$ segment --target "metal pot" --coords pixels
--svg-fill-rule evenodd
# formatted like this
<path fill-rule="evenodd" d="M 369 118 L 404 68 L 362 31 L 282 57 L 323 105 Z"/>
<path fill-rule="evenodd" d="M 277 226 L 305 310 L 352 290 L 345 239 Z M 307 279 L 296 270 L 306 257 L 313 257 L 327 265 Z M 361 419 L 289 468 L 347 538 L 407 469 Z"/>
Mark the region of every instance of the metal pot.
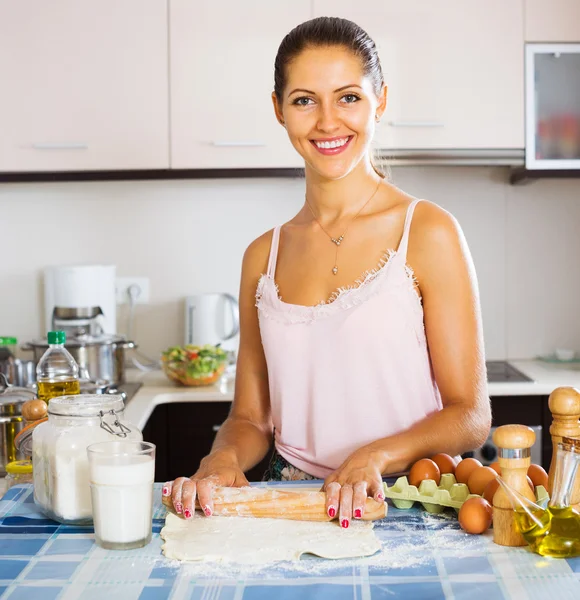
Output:
<path fill-rule="evenodd" d="M 0 377 L 0 476 L 5 476 L 6 472 L 5 468 L 8 463 L 15 460 L 24 460 L 26 457 L 15 449 L 14 443 L 14 439 L 18 433 L 22 430 L 25 424 L 21 412 L 22 405 L 27 401 L 35 397 L 34 391 L 24 388 L 6 385 L 7 383 L 4 377 Z"/>
<path fill-rule="evenodd" d="M 79 366 L 79 375 L 82 380 L 89 380 L 93 382 L 105 381 L 111 384 L 117 384 L 125 382 L 125 350 L 138 347 L 133 342 L 127 341 L 120 336 L 107 335 L 99 336 L 91 336 L 87 335 L 69 339 L 65 342 L 65 347 L 71 354 Z M 48 348 L 48 343 L 44 339 L 30 342 L 21 348 L 25 350 L 30 350 L 34 352 L 34 362 L 37 363 Z"/>

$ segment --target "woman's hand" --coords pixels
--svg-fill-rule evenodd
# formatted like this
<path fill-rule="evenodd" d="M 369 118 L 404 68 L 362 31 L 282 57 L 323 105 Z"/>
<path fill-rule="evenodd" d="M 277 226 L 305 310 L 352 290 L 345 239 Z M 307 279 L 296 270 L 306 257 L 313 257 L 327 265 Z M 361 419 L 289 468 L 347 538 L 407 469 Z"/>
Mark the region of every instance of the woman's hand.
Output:
<path fill-rule="evenodd" d="M 372 497 L 379 502 L 384 502 L 384 495 L 382 481 L 382 466 L 384 462 L 384 454 L 369 446 L 365 446 L 351 454 L 338 469 L 325 480 L 323 489 L 326 493 L 326 509 L 329 516 L 333 518 L 338 514 L 339 521 L 342 527 L 347 528 L 352 518 L 359 519 L 363 516 L 367 497 Z"/>
<path fill-rule="evenodd" d="M 206 516 L 210 516 L 214 513 L 213 496 L 213 490 L 217 487 L 241 487 L 250 485 L 239 465 L 236 458 L 229 452 L 222 450 L 218 450 L 203 459 L 197 472 L 189 478 L 180 477 L 173 481 L 164 484 L 162 494 L 167 497 L 171 496 L 175 511 L 179 514 L 183 514 L 186 519 L 190 519 L 194 515 L 196 495 L 203 511 Z"/>

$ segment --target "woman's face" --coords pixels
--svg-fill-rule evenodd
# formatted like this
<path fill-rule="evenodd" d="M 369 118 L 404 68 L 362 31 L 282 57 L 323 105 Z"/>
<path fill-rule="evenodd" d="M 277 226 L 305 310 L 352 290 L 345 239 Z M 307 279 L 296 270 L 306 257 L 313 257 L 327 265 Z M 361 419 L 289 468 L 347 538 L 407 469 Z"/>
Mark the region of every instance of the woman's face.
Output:
<path fill-rule="evenodd" d="M 282 102 L 279 106 L 273 93 L 273 99 L 278 119 L 284 122 L 291 142 L 308 166 L 324 177 L 330 179 L 340 179 L 349 173 L 364 157 L 368 156 L 375 127 L 375 118 L 383 113 L 386 100 L 386 88 L 379 98 L 375 95 L 371 79 L 363 74 L 360 60 L 352 52 L 339 46 L 305 49 L 287 66 L 287 84 L 283 94 Z"/>

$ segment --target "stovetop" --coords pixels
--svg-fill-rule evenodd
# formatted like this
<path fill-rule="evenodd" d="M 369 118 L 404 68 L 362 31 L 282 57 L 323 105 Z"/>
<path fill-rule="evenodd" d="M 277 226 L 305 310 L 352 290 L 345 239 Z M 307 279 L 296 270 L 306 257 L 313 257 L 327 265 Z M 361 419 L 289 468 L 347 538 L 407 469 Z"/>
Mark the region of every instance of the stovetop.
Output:
<path fill-rule="evenodd" d="M 114 394 L 118 393 L 124 396 L 124 400 L 125 404 L 129 402 L 135 395 L 142 386 L 144 384 L 140 382 L 125 382 L 127 383 L 122 383 L 117 386 L 107 388 L 107 393 Z"/>
<path fill-rule="evenodd" d="M 502 382 L 531 382 L 534 380 L 529 377 L 511 365 L 506 361 L 486 361 L 487 373 L 487 378 L 488 382 L 495 382 L 493 383 Z"/>

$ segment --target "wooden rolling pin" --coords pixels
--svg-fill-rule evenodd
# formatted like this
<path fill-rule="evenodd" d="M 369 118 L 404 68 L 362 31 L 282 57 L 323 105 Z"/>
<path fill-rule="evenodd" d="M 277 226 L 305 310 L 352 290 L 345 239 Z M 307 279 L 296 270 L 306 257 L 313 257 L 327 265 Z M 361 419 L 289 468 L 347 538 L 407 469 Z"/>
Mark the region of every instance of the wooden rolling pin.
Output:
<path fill-rule="evenodd" d="M 293 520 L 314 521 L 332 521 L 326 511 L 326 498 L 325 493 L 317 491 L 291 491 L 272 488 L 258 488 L 246 487 L 242 488 L 224 487 L 219 487 L 214 490 L 213 498 L 214 504 L 214 514 L 220 516 L 234 516 L 268 518 L 277 518 Z M 366 521 L 382 519 L 387 515 L 388 506 L 386 502 L 380 503 L 371 498 L 367 498 L 362 520 Z M 170 497 L 163 497 L 163 503 L 169 511 L 176 514 Z M 196 498 L 196 510 L 202 510 L 199 504 Z"/>

